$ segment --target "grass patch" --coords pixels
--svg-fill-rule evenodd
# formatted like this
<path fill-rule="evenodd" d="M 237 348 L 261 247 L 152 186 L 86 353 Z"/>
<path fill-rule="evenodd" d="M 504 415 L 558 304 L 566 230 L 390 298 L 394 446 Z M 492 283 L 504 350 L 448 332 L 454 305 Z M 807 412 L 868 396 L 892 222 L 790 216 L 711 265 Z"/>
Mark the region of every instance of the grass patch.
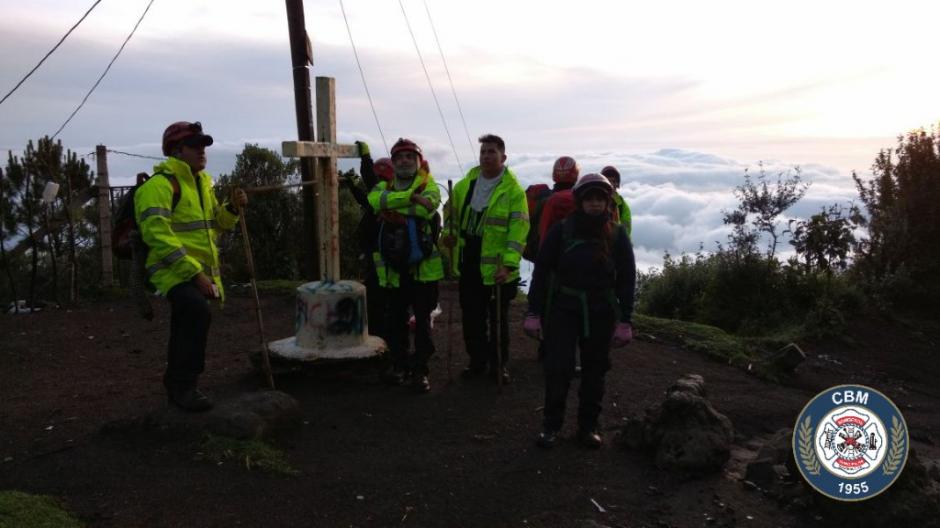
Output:
<path fill-rule="evenodd" d="M 758 355 L 755 343 L 750 339 L 739 338 L 713 326 L 672 319 L 665 319 L 638 314 L 634 314 L 633 321 L 640 333 L 649 334 L 660 340 L 673 344 L 679 345 L 687 349 L 703 353 L 714 358 L 738 365 L 745 365 L 755 359 Z"/>
<path fill-rule="evenodd" d="M 56 499 L 52 497 L 39 495 L 33 495 L 18 491 L 9 490 L 0 492 L 0 528 L 19 528 L 23 527 L 40 528 L 80 528 L 84 525 L 62 508 Z"/>
<path fill-rule="evenodd" d="M 208 434 L 202 445 L 198 458 L 220 464 L 228 461 L 236 463 L 250 471 L 256 469 L 269 473 L 285 476 L 297 476 L 300 472 L 291 466 L 282 451 L 260 440 L 240 440 Z"/>

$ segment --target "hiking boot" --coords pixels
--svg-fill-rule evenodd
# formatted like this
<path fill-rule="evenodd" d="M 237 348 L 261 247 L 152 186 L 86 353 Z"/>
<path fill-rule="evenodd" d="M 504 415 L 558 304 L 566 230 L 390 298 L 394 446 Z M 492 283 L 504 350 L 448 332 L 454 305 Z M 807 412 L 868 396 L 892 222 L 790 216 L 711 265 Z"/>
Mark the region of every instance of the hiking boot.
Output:
<path fill-rule="evenodd" d="M 428 375 L 414 375 L 411 385 L 414 391 L 420 393 L 426 393 L 430 392 L 431 388 L 429 381 Z"/>
<path fill-rule="evenodd" d="M 469 380 L 479 378 L 486 374 L 486 370 L 485 366 L 469 365 L 463 369 L 460 375 L 463 380 Z"/>
<path fill-rule="evenodd" d="M 590 430 L 579 430 L 577 437 L 580 444 L 584 447 L 591 449 L 599 449 L 603 444 L 603 440 L 600 434 L 596 430 L 592 429 Z"/>
<path fill-rule="evenodd" d="M 185 389 L 170 391 L 168 393 L 168 402 L 183 410 L 189 412 L 203 412 L 213 408 L 213 401 L 195 387 Z"/>
<path fill-rule="evenodd" d="M 403 369 L 391 367 L 381 375 L 381 380 L 388 385 L 399 386 L 405 383 L 406 373 Z"/>
<path fill-rule="evenodd" d="M 550 449 L 557 443 L 558 432 L 554 430 L 545 428 L 536 438 L 536 444 L 541 448 L 546 449 Z"/>

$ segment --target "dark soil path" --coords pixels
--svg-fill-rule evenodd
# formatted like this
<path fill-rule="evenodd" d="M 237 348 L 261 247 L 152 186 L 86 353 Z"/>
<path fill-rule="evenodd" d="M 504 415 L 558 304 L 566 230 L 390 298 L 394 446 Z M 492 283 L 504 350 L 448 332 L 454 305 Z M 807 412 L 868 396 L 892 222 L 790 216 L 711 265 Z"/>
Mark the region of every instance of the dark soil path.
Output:
<path fill-rule="evenodd" d="M 622 451 L 613 444 L 614 432 L 625 419 L 662 400 L 664 391 L 684 372 L 704 375 L 712 404 L 732 420 L 742 449 L 784 427 L 791 427 L 804 404 L 821 389 L 841 383 L 862 383 L 889 395 L 904 413 L 911 430 L 912 446 L 924 459 L 940 456 L 934 443 L 940 428 L 937 343 L 933 334 L 861 323 L 855 335 L 859 345 L 806 345 L 810 357 L 793 380 L 775 385 L 692 352 L 640 340 L 614 353 L 603 417 L 609 441 L 601 451 L 584 451 L 569 438 L 547 453 L 532 443 L 540 422 L 542 383 L 532 341 L 513 334 L 512 384 L 498 394 L 494 383 L 459 381 L 464 358 L 459 324 L 452 329 L 454 383 L 447 384 L 446 314 L 455 292 L 442 291 L 444 313 L 434 330 L 438 353 L 432 360 L 432 392 L 424 396 L 379 384 L 373 367 L 336 367 L 280 377 L 277 387 L 300 401 L 306 418 L 303 432 L 282 442 L 289 461 L 301 474 L 290 478 L 246 470 L 235 462 L 216 465 L 197 459 L 198 439 L 121 425 L 165 408 L 161 382 L 168 312 L 161 304 L 154 322 L 140 321 L 128 303 L 93 303 L 75 310 L 53 310 L 31 316 L 0 316 L 0 487 L 56 496 L 87 525 L 108 527 L 213 526 L 590 526 L 589 519 L 605 526 L 823 526 L 837 520 L 816 518 L 813 512 L 779 509 L 776 502 L 741 485 L 733 463 L 724 474 L 688 480 L 657 470 L 644 454 Z M 204 387 L 218 400 L 259 386 L 246 353 L 257 340 L 251 299 L 232 295 L 223 311 L 215 311 Z M 267 295 L 262 299 L 270 339 L 292 335 L 294 301 L 291 295 Z M 567 437 L 574 435 L 573 413 L 564 430 Z M 517 307 L 512 328 L 520 329 L 521 307 Z"/>

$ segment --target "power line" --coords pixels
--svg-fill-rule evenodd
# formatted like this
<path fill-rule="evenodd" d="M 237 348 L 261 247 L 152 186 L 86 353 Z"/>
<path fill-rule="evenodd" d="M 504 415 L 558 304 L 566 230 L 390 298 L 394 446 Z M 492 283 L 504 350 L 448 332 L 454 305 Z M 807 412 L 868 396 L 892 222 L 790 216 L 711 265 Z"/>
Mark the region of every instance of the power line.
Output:
<path fill-rule="evenodd" d="M 66 33 L 46 55 L 0 100 L 0 104 L 1 104 L 8 99 L 45 61 L 53 53 L 91 12 L 100 2 L 102 0 L 96 0 L 94 3 L 85 13 Z"/>
<path fill-rule="evenodd" d="M 422 56 L 415 36 L 403 5 L 402 0 L 399 0 L 399 4 L 408 29 L 414 44 L 418 57 L 423 69 L 434 101 L 442 121 L 447 136 L 458 164 L 461 174 L 464 172 L 458 155 L 443 113 L 426 66 Z"/>
<path fill-rule="evenodd" d="M 362 67 L 358 55 L 345 10 L 343 0 L 340 0 L 339 2 L 348 33 L 355 58 L 365 90 L 373 115 L 387 154 L 389 151 L 387 143 L 379 121 L 371 95 L 369 91 Z"/>
<path fill-rule="evenodd" d="M 111 153 L 121 155 L 138 158 L 160 161 L 163 161 L 165 158 L 144 155 L 114 150 L 106 149 L 106 153 Z M 81 156 L 82 157 L 95 157 L 97 152 L 90 152 Z"/>
<path fill-rule="evenodd" d="M 126 156 L 139 158 L 160 161 L 164 161 L 166 158 L 157 157 L 144 155 L 125 152 L 108 149 L 106 151 L 109 153 L 117 154 Z"/>
<path fill-rule="evenodd" d="M 121 46 L 104 71 L 91 88 L 80 103 L 72 113 L 52 136 L 51 139 L 55 139 L 82 107 L 106 75 L 125 47 L 134 34 L 146 15 L 154 1 L 150 0 L 147 6 L 129 34 Z"/>
<path fill-rule="evenodd" d="M 457 96 L 454 85 L 436 30 L 428 5 L 427 0 L 424 0 L 424 5 L 431 27 L 444 67 L 458 111 L 460 117 L 470 146 L 471 155 L 475 150 L 474 145 L 471 139 L 458 97 Z"/>

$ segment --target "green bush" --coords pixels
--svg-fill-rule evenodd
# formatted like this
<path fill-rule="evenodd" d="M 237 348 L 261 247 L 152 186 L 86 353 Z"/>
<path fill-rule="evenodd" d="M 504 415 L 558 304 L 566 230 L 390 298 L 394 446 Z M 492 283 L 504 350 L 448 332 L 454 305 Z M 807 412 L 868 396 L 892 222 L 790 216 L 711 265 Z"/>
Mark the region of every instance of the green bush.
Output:
<path fill-rule="evenodd" d="M 724 249 L 712 255 L 683 255 L 678 258 L 665 256 L 663 269 L 642 274 L 637 306 L 639 312 L 652 316 L 689 321 L 713 326 L 742 335 L 760 336 L 772 334 L 794 326 L 802 327 L 805 334 L 820 337 L 840 332 L 848 318 L 866 305 L 861 289 L 855 285 L 850 275 L 808 271 L 794 263 L 782 265 L 776 259 L 754 254 L 740 256 Z"/>

